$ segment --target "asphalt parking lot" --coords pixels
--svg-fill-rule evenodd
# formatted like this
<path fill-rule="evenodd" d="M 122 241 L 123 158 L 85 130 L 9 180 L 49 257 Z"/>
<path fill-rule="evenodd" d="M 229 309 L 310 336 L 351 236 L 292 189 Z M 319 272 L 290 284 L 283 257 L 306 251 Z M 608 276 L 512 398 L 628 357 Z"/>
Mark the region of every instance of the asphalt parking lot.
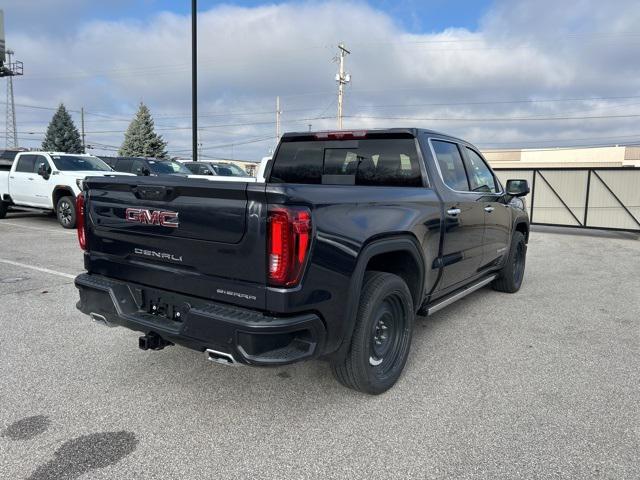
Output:
<path fill-rule="evenodd" d="M 429 318 L 419 319 L 408 365 L 400 382 L 386 394 L 374 398 L 347 390 L 334 381 L 327 365 L 318 361 L 275 369 L 231 368 L 206 362 L 205 355 L 175 346 L 156 353 L 138 350 L 136 332 L 99 326 L 77 311 L 73 276 L 82 271 L 82 257 L 73 232 L 64 231 L 52 216 L 10 213 L 0 226 L 0 479 L 256 478 L 266 479 L 421 478 L 590 478 L 623 479 L 640 478 L 640 241 L 631 235 L 600 233 L 587 234 L 548 229 L 532 232 L 524 284 L 520 293 L 508 296 L 485 288 Z"/>

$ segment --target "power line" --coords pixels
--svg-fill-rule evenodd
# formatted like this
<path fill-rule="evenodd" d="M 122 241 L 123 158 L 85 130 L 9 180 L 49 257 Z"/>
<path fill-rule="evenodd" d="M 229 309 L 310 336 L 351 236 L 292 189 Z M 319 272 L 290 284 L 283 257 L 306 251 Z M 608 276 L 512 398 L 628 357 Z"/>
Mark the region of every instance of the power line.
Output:
<path fill-rule="evenodd" d="M 387 120 L 418 121 L 439 121 L 462 122 L 491 122 L 528 121 L 560 121 L 606 119 L 635 118 L 640 117 L 640 114 L 631 114 L 629 115 L 608 115 L 590 116 L 538 117 L 496 117 L 492 118 L 488 117 L 470 117 L 466 118 L 462 117 L 435 117 L 425 118 L 389 116 L 377 116 L 357 115 L 347 116 L 347 118 L 358 119 Z"/>

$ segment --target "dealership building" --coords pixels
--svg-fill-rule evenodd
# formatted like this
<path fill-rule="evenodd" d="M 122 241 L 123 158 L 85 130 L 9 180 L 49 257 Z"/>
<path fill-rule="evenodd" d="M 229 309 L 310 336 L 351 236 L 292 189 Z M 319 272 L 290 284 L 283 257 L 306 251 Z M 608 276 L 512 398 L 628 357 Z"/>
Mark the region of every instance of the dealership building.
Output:
<path fill-rule="evenodd" d="M 484 156 L 494 168 L 536 168 L 571 167 L 575 168 L 596 167 L 640 167 L 640 146 L 611 146 L 609 147 L 565 148 L 508 149 L 489 149 L 481 150 Z"/>

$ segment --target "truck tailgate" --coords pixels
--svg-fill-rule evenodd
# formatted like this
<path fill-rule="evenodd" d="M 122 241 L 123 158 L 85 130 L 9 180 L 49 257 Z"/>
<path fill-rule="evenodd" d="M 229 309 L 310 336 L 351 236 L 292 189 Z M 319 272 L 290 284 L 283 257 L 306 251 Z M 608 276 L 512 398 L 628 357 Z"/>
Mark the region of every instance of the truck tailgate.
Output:
<path fill-rule="evenodd" d="M 87 268 L 90 272 L 154 287 L 196 296 L 259 308 L 263 308 L 266 279 L 265 240 L 266 209 L 264 184 L 228 183 L 183 177 L 145 177 L 95 178 L 87 179 L 86 201 L 87 233 L 89 249 Z"/>

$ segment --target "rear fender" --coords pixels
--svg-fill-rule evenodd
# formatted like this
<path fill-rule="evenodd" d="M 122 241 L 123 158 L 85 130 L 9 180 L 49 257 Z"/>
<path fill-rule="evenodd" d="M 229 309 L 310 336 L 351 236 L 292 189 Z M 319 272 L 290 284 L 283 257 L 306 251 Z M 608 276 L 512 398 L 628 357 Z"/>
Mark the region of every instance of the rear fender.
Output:
<path fill-rule="evenodd" d="M 416 238 L 408 235 L 397 235 L 371 240 L 365 244 L 358 257 L 356 266 L 350 280 L 348 300 L 341 335 L 341 345 L 330 357 L 335 358 L 344 358 L 348 350 L 354 329 L 364 277 L 367 266 L 372 258 L 381 254 L 395 252 L 405 252 L 410 254 L 414 259 L 419 267 L 419 284 L 417 291 L 423 293 L 414 299 L 414 309 L 418 310 L 423 300 L 424 290 L 425 267 L 422 253 Z"/>

